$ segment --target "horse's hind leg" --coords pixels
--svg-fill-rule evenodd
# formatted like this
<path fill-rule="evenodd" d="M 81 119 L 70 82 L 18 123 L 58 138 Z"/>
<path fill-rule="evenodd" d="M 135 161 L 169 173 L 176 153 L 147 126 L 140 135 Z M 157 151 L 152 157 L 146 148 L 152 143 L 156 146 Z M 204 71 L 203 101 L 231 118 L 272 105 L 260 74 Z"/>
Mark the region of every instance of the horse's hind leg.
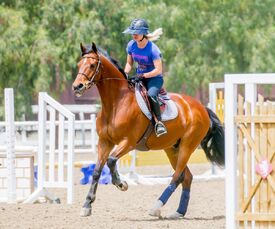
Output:
<path fill-rule="evenodd" d="M 165 150 L 170 162 L 172 166 L 175 171 L 173 178 L 171 182 L 167 188 L 164 191 L 153 208 L 150 210 L 149 214 L 153 216 L 157 216 L 160 217 L 161 213 L 160 209 L 168 200 L 179 184 L 181 183 L 183 187 L 183 190 L 180 203 L 177 212 L 179 211 L 179 213 L 177 214 L 172 214 L 173 218 L 177 218 L 183 216 L 186 212 L 189 200 L 190 186 L 191 188 L 192 179 L 192 175 L 189 169 L 186 165 L 187 162 L 192 152 L 190 149 L 189 153 L 185 154 L 185 157 L 180 157 L 182 155 L 182 151 L 172 148 L 170 148 Z M 185 163 L 180 172 L 179 173 L 178 164 L 179 157 L 181 158 L 181 163 L 179 164 Z M 181 154 L 178 153 L 181 152 Z"/>
<path fill-rule="evenodd" d="M 186 214 L 189 202 L 190 196 L 190 191 L 193 178 L 193 175 L 187 165 L 186 168 L 184 170 L 184 179 L 182 183 L 182 190 L 179 205 L 177 211 L 172 214 L 167 218 L 174 219 L 180 218 L 182 217 Z"/>
<path fill-rule="evenodd" d="M 166 154 L 169 160 L 171 165 L 174 170 L 176 169 L 176 167 L 178 156 L 178 149 L 173 147 L 171 148 L 165 149 Z M 149 215 L 159 217 L 161 216 L 161 208 L 164 204 L 159 198 L 153 207 L 153 208 L 149 210 Z"/>

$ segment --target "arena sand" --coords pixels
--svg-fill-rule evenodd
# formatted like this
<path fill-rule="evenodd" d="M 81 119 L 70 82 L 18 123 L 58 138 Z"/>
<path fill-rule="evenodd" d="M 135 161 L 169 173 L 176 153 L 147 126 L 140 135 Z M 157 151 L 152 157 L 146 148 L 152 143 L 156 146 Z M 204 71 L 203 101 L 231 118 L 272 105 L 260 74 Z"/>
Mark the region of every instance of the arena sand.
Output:
<path fill-rule="evenodd" d="M 154 218 L 148 215 L 148 211 L 155 202 L 165 188 L 166 184 L 150 185 L 130 185 L 127 192 L 122 192 L 112 185 L 99 185 L 96 200 L 93 205 L 92 216 L 83 218 L 79 216 L 79 212 L 88 191 L 89 185 L 80 185 L 79 182 L 82 176 L 79 169 L 75 169 L 75 201 L 73 205 L 66 205 L 66 192 L 63 190 L 52 190 L 57 196 L 61 198 L 62 204 L 51 204 L 47 203 L 41 204 L 10 204 L 0 203 L 0 229 L 9 229 L 13 228 L 22 229 L 29 228 L 33 229 L 54 228 L 62 229 L 79 228 L 83 229 L 90 228 L 100 228 L 109 229 L 113 228 L 128 229 L 152 229 L 167 228 L 178 229 L 182 228 L 195 229 L 212 229 L 225 228 L 224 180 L 194 181 L 192 186 L 191 195 L 188 212 L 184 218 L 179 220 L 171 220 L 164 218 L 177 209 L 181 189 L 176 190 L 174 194 L 163 208 L 162 213 L 163 219 Z M 140 167 L 136 169 L 139 174 L 151 174 L 168 175 L 172 174 L 171 166 L 155 166 L 151 167 Z M 210 167 L 207 165 L 191 165 L 190 168 L 194 175 L 200 174 Z"/>

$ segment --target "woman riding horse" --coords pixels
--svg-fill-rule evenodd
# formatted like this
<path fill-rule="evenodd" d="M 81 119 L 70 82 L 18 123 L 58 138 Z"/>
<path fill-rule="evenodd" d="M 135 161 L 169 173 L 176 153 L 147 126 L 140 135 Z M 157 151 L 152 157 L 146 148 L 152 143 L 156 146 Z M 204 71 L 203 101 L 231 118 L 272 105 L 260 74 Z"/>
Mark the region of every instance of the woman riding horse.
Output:
<path fill-rule="evenodd" d="M 135 61 L 138 65 L 136 71 L 138 77 L 140 77 L 148 92 L 148 97 L 150 104 L 151 108 L 157 119 L 157 121 L 155 124 L 155 132 L 158 137 L 162 135 L 167 133 L 167 131 L 163 123 L 162 123 L 160 107 L 158 100 L 158 94 L 163 85 L 162 64 L 162 56 L 160 51 L 156 44 L 151 41 L 160 36 L 159 32 L 152 37 L 152 34 L 148 34 L 149 27 L 147 23 L 144 19 L 134 19 L 131 24 L 123 33 L 131 34 L 133 39 L 128 43 L 127 48 L 127 62 L 124 70 L 126 74 L 129 74 Z"/>
<path fill-rule="evenodd" d="M 106 162 L 110 170 L 112 178 L 112 183 L 118 188 L 123 191 L 127 190 L 128 186 L 126 182 L 122 181 L 116 168 L 116 164 L 117 160 L 130 151 L 136 148 L 138 142 L 144 134 L 150 122 L 150 121 L 141 111 L 135 97 L 135 94 L 123 70 L 116 65 L 105 56 L 99 52 L 94 42 L 91 46 L 86 47 L 81 44 L 82 57 L 78 64 L 78 73 L 73 84 L 73 90 L 76 96 L 80 96 L 88 89 L 95 84 L 101 97 L 102 110 L 97 115 L 96 127 L 99 138 L 98 145 L 98 160 L 93 175 L 93 180 L 81 212 L 81 216 L 87 216 L 91 214 L 91 205 L 94 201 L 96 197 L 96 192 L 101 172 Z M 220 165 L 224 164 L 224 133 L 222 125 L 216 115 L 209 109 L 205 107 L 195 99 L 189 96 L 171 93 L 170 97 L 176 104 L 178 111 L 178 116 L 172 120 L 166 121 L 167 134 L 157 137 L 154 133 L 150 135 L 147 141 L 147 146 L 153 150 L 157 150 L 164 149 L 175 172 L 170 183 L 159 198 L 149 214 L 153 216 L 160 216 L 160 209 L 168 200 L 171 195 L 180 184 L 182 185 L 182 192 L 179 205 L 172 217 L 176 218 L 183 217 L 186 212 L 190 196 L 190 189 L 192 181 L 192 175 L 187 165 L 187 163 L 191 155 L 200 144 L 204 150 L 208 159 Z"/>

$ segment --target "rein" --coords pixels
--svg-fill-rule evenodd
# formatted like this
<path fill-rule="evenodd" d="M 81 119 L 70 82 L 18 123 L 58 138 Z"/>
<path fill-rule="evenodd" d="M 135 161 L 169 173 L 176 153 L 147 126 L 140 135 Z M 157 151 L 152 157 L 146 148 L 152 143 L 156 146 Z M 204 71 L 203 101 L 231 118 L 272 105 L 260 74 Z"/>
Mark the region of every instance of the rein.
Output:
<path fill-rule="evenodd" d="M 126 79 L 114 78 L 103 78 L 103 79 L 95 81 L 95 82 L 92 83 L 97 84 L 100 82 L 107 80 L 114 80 L 127 81 L 129 82 L 130 81 Z"/>

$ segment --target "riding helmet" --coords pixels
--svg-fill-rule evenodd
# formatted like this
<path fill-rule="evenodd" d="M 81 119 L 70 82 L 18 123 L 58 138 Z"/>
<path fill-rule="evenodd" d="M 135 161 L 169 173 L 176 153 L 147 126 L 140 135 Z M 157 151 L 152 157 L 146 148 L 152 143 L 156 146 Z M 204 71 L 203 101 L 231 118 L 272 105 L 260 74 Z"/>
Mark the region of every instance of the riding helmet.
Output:
<path fill-rule="evenodd" d="M 147 22 L 146 21 L 146 20 L 138 18 L 139 19 L 134 19 L 131 23 L 129 27 L 124 31 L 122 32 L 125 33 L 130 34 L 134 34 L 147 35 L 149 32 L 149 27 Z"/>

